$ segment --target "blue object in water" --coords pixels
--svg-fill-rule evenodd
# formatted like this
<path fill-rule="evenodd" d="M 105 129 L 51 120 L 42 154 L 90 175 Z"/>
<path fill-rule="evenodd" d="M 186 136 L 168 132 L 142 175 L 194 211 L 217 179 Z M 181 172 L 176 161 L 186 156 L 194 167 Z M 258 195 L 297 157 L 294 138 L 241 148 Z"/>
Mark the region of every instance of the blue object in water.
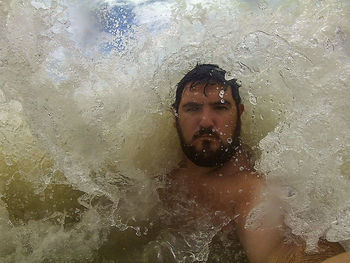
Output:
<path fill-rule="evenodd" d="M 113 41 L 105 42 L 101 47 L 101 51 L 104 53 L 109 53 L 113 49 L 122 50 L 126 47 L 124 45 L 123 39 L 132 37 L 133 32 L 132 25 L 135 25 L 135 14 L 133 11 L 133 6 L 126 4 L 113 6 L 112 8 L 104 6 L 95 13 L 98 19 L 100 28 L 101 31 L 109 33 L 113 35 Z"/>

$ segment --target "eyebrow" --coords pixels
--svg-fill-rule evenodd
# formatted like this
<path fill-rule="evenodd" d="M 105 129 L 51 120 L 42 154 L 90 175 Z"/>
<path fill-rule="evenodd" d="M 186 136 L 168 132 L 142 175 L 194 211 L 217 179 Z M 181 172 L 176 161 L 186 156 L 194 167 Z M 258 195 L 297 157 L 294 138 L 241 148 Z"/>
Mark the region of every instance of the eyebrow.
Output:
<path fill-rule="evenodd" d="M 224 105 L 228 106 L 232 106 L 232 103 L 226 100 L 223 100 L 223 103 L 222 100 L 218 100 L 218 101 L 210 103 L 208 104 L 212 106 Z M 202 103 L 190 102 L 183 104 L 182 107 L 183 108 L 197 106 L 199 106 L 204 105 Z"/>
<path fill-rule="evenodd" d="M 230 102 L 226 100 L 222 99 L 223 100 L 220 100 L 209 104 L 214 106 L 221 105 L 232 106 L 231 102 Z"/>
<path fill-rule="evenodd" d="M 183 106 L 182 104 L 182 108 L 190 107 L 195 106 L 201 106 L 202 104 L 194 102 L 187 102 L 189 103 L 185 103 Z"/>

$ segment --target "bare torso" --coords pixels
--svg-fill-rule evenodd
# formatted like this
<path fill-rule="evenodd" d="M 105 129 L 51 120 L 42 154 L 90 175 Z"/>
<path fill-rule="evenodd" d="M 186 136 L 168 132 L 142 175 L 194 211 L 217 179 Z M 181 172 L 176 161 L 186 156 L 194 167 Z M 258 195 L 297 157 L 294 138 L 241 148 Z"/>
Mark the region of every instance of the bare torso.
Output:
<path fill-rule="evenodd" d="M 173 202 L 171 196 L 181 196 L 185 199 L 195 203 L 191 208 L 192 214 L 195 218 L 197 213 L 199 217 L 204 208 L 209 212 L 219 212 L 230 218 L 240 242 L 245 249 L 251 262 L 287 262 L 288 253 L 283 253 L 284 249 L 291 251 L 302 258 L 308 258 L 309 256 L 304 254 L 303 243 L 293 243 L 282 241 L 285 240 L 292 240 L 292 238 L 286 236 L 287 231 L 283 222 L 283 205 L 278 198 L 270 192 L 271 189 L 266 186 L 264 178 L 253 170 L 246 155 L 241 153 L 221 167 L 210 169 L 203 169 L 196 167 L 185 165 L 172 172 L 167 179 L 167 187 L 165 192 L 161 196 L 164 201 Z M 343 251 L 341 247 L 337 244 L 327 243 L 321 247 L 328 251 L 320 256 L 318 260 L 309 262 L 320 262 L 331 255 L 339 253 Z M 249 226 L 249 221 L 253 221 L 253 227 Z M 277 253 L 276 260 L 273 255 Z M 254 211 L 257 207 L 258 214 Z"/>
<path fill-rule="evenodd" d="M 185 189 L 187 197 L 196 201 L 198 204 L 207 208 L 209 207 L 214 211 L 223 211 L 231 215 L 237 213 L 243 206 L 248 205 L 256 198 L 258 192 L 264 184 L 264 179 L 257 174 L 252 168 L 246 155 L 242 153 L 221 167 L 215 168 L 210 170 L 192 169 L 185 165 L 172 172 L 168 178 L 168 185 L 170 192 L 178 193 L 179 189 Z"/>

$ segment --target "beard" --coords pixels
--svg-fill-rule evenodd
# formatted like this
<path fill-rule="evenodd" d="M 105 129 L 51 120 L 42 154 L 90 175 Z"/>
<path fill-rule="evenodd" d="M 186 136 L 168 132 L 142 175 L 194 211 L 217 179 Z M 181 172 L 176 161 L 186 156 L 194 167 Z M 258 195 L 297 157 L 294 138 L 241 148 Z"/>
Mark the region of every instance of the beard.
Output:
<path fill-rule="evenodd" d="M 228 143 L 224 143 L 218 134 L 210 128 L 203 128 L 198 131 L 193 137 L 194 140 L 204 135 L 212 137 L 219 141 L 219 147 L 215 150 L 211 150 L 210 147 L 211 141 L 202 140 L 202 150 L 197 150 L 195 146 L 191 144 L 186 143 L 183 133 L 177 119 L 176 120 L 176 126 L 182 150 L 188 159 L 198 166 L 205 167 L 216 167 L 221 166 L 230 160 L 235 154 L 240 147 L 240 139 L 239 139 L 241 127 L 241 122 L 239 117 L 236 124 L 235 130 L 231 136 L 232 142 Z"/>

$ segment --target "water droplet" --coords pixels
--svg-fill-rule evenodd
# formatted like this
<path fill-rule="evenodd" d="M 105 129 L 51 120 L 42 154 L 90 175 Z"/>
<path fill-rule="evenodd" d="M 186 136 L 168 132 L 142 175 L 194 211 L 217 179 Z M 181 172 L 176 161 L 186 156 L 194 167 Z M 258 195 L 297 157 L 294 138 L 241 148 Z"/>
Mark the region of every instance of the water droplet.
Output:
<path fill-rule="evenodd" d="M 230 72 L 226 72 L 225 75 L 225 80 L 229 81 L 233 79 L 233 77 Z"/>
<path fill-rule="evenodd" d="M 253 105 L 257 105 L 257 100 L 256 96 L 253 95 L 255 94 L 253 94 L 249 91 L 248 90 L 249 98 L 249 102 Z"/>
<path fill-rule="evenodd" d="M 223 90 L 222 89 L 219 93 L 219 97 L 222 98 L 224 97 L 225 91 Z M 221 101 L 222 101 L 222 100 L 221 99 Z"/>
<path fill-rule="evenodd" d="M 233 140 L 231 139 L 233 138 L 227 138 L 227 142 L 230 144 L 231 144 Z"/>
<path fill-rule="evenodd" d="M 268 6 L 267 2 L 265 1 L 260 1 L 258 2 L 258 6 L 261 10 L 265 10 Z"/>
<path fill-rule="evenodd" d="M 326 191 L 330 194 L 333 194 L 334 193 L 334 189 L 332 188 L 330 188 Z"/>
<path fill-rule="evenodd" d="M 242 166 L 238 169 L 241 171 L 245 170 L 244 169 L 244 167 Z"/>

